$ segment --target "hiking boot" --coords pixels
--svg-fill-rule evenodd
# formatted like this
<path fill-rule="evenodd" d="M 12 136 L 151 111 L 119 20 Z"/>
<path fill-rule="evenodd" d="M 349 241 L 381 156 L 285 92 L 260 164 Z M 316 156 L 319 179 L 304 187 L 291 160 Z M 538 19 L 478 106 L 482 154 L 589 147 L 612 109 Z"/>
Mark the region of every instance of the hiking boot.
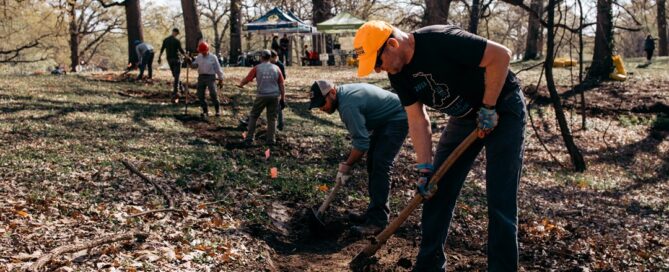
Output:
<path fill-rule="evenodd" d="M 208 114 L 206 113 L 201 113 L 201 114 L 200 116 L 203 121 L 207 121 L 208 119 Z"/>
<path fill-rule="evenodd" d="M 367 219 L 367 217 L 366 213 L 361 213 L 353 212 L 349 211 L 348 216 L 349 221 L 350 221 L 355 224 L 360 224 L 364 223 Z"/>
<path fill-rule="evenodd" d="M 277 128 L 279 131 L 283 131 L 284 127 L 284 125 L 283 124 L 279 124 L 278 126 L 277 124 Z"/>
<path fill-rule="evenodd" d="M 220 117 L 221 115 L 221 113 L 220 112 L 216 112 L 215 115 L 215 117 Z"/>
<path fill-rule="evenodd" d="M 171 100 L 173 104 L 177 104 L 179 101 L 179 96 L 180 95 L 176 94 L 172 96 L 172 100 Z"/>
<path fill-rule="evenodd" d="M 241 144 L 242 146 L 246 147 L 250 147 L 254 145 L 254 141 L 252 139 L 246 138 L 248 139 L 243 140 Z"/>
<path fill-rule="evenodd" d="M 384 227 L 376 224 L 369 221 L 364 222 L 366 223 L 360 225 L 356 225 L 351 228 L 352 232 L 362 236 L 366 236 L 375 235 L 383 231 Z"/>

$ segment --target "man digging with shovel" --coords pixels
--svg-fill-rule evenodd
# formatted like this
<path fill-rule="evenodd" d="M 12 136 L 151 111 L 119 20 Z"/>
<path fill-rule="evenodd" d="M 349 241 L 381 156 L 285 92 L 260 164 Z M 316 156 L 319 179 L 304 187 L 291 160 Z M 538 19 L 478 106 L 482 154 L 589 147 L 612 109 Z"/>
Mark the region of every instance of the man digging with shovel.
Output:
<path fill-rule="evenodd" d="M 350 214 L 350 220 L 357 224 L 352 230 L 363 235 L 370 235 L 379 232 L 388 224 L 390 209 L 389 205 L 390 177 L 390 171 L 394 161 L 408 133 L 407 117 L 401 105 L 397 95 L 370 84 L 345 84 L 336 86 L 331 82 L 323 80 L 317 80 L 311 87 L 310 109 L 317 108 L 326 113 L 331 114 L 338 110 L 342 121 L 351 135 L 353 147 L 347 160 L 339 164 L 336 182 L 344 184 L 349 179 L 351 166 L 359 161 L 366 152 L 367 154 L 368 189 L 370 197 L 370 202 L 366 212 L 362 214 Z"/>
<path fill-rule="evenodd" d="M 486 185 L 488 209 L 488 237 L 487 250 L 489 271 L 516 271 L 518 267 L 517 214 L 517 193 L 522 165 L 526 115 L 525 104 L 518 79 L 509 71 L 510 51 L 502 45 L 448 25 L 437 25 L 425 27 L 410 33 L 406 33 L 382 21 L 369 21 L 359 28 L 354 39 L 354 46 L 359 59 L 358 76 L 363 77 L 373 72 L 386 71 L 394 90 L 398 95 L 407 113 L 410 134 L 416 153 L 418 177 L 417 183 L 418 191 L 426 200 L 423 204 L 421 223 L 422 239 L 414 271 L 446 271 L 444 247 L 457 197 L 474 160 L 484 146 L 486 150 Z M 481 140 L 474 142 L 455 162 L 441 178 L 435 188 L 428 183 L 435 169 L 433 165 L 440 166 L 453 150 L 475 129 L 479 130 Z M 431 128 L 425 105 L 451 116 L 441 136 L 433 160 L 432 153 Z"/>

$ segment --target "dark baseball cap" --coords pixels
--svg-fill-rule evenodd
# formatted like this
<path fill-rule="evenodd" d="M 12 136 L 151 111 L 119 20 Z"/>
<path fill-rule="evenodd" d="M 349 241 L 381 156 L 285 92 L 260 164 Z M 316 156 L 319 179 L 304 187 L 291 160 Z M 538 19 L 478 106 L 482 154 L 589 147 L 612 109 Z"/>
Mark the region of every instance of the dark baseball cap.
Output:
<path fill-rule="evenodd" d="M 326 102 L 325 95 L 335 86 L 332 82 L 325 80 L 316 80 L 312 85 L 310 91 L 310 102 L 309 109 L 318 108 L 322 107 Z"/>
<path fill-rule="evenodd" d="M 261 57 L 266 58 L 270 58 L 271 56 L 271 52 L 269 50 L 265 49 L 261 51 Z"/>

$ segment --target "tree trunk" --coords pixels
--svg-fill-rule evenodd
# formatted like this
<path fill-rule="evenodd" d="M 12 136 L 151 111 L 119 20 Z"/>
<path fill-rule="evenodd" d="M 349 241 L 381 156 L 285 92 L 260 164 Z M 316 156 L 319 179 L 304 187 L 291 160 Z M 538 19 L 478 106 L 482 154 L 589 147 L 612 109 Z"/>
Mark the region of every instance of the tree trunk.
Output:
<path fill-rule="evenodd" d="M 471 11 L 470 15 L 469 28 L 469 32 L 475 34 L 477 34 L 479 20 L 480 14 L 480 6 L 481 4 L 479 0 L 472 0 Z"/>
<path fill-rule="evenodd" d="M 530 15 L 528 21 L 528 30 L 526 42 L 526 46 L 523 58 L 524 61 L 533 59 L 537 59 L 541 50 L 539 47 L 539 41 L 541 34 L 542 36 L 541 29 L 540 18 L 535 17 L 537 16 Z M 530 8 L 536 12 L 540 17 L 543 13 L 543 0 L 532 0 Z"/>
<path fill-rule="evenodd" d="M 425 26 L 437 24 L 447 24 L 451 0 L 425 0 L 426 7 L 423 18 L 422 22 L 424 27 Z"/>
<path fill-rule="evenodd" d="M 218 31 L 218 25 L 216 22 L 214 25 L 213 23 L 214 37 L 214 42 L 213 47 L 214 45 L 215 54 L 217 55 L 221 53 L 221 42 L 220 35 L 221 35 Z"/>
<path fill-rule="evenodd" d="M 141 21 L 141 17 L 140 0 L 126 0 L 125 4 L 126 18 L 128 37 L 128 60 L 132 68 L 136 67 L 136 63 L 139 59 L 136 53 L 134 44 L 132 43 L 136 40 L 143 41 L 143 29 Z"/>
<path fill-rule="evenodd" d="M 69 6 L 69 11 L 68 11 L 70 19 L 69 26 L 69 33 L 70 37 L 69 41 L 70 49 L 70 59 L 71 63 L 70 72 L 76 72 L 76 67 L 79 62 L 79 41 L 78 28 L 76 23 L 77 19 L 75 10 L 76 10 L 75 3 Z"/>
<path fill-rule="evenodd" d="M 658 52 L 659 56 L 669 56 L 669 51 L 667 37 L 667 30 L 666 7 L 666 0 L 656 0 L 657 10 L 657 20 L 658 30 L 659 48 Z"/>
<path fill-rule="evenodd" d="M 610 74 L 613 70 L 612 54 L 614 45 L 613 34 L 612 0 L 597 0 L 597 23 L 595 39 L 595 44 L 592 64 L 586 80 L 597 80 L 608 79 Z"/>
<path fill-rule="evenodd" d="M 579 84 L 583 84 L 583 76 L 584 46 L 583 31 L 582 29 L 578 31 L 579 45 L 579 59 L 578 57 L 579 65 Z M 586 106 L 585 97 L 584 92 L 585 94 L 585 88 L 580 91 L 581 104 L 582 126 L 582 130 L 587 130 L 586 115 Z M 585 14 L 583 13 L 583 9 L 581 0 L 576 0 L 579 7 L 579 26 L 583 26 L 585 19 Z"/>
<path fill-rule="evenodd" d="M 332 7 L 330 0 L 312 0 L 312 11 L 313 17 L 312 15 L 313 24 L 315 25 L 333 17 L 330 11 Z M 312 35 L 312 50 L 318 51 L 320 54 L 325 52 L 320 52 L 323 47 L 325 41 L 323 35 Z"/>
<path fill-rule="evenodd" d="M 241 53 L 241 34 L 242 30 L 241 19 L 241 0 L 231 0 L 230 3 L 231 7 L 230 8 L 230 49 L 229 54 L 231 63 L 236 63 L 238 57 Z"/>
<path fill-rule="evenodd" d="M 576 171 L 581 172 L 585 171 L 586 167 L 583 157 L 579 149 L 574 142 L 568 125 L 554 81 L 552 68 L 555 52 L 554 11 L 556 3 L 556 0 L 549 0 L 547 15 L 547 44 L 546 59 L 544 65 L 547 86 L 555 112 L 556 116 L 564 142 L 572 160 L 573 165 Z"/>
<path fill-rule="evenodd" d="M 199 18 L 198 13 L 196 7 L 195 0 L 181 0 L 186 38 L 186 44 L 185 42 L 186 51 L 191 52 L 197 52 L 197 47 L 199 42 L 203 37 L 200 27 Z"/>

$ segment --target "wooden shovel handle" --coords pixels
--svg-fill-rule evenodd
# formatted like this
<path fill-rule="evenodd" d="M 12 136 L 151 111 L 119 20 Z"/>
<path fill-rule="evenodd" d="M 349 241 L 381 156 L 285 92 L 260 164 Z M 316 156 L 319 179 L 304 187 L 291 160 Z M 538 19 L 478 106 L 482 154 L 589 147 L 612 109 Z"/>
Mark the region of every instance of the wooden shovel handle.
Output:
<path fill-rule="evenodd" d="M 408 204 L 392 222 L 380 233 L 373 239 L 370 244 L 361 251 L 359 255 L 367 257 L 373 256 L 377 250 L 389 239 L 415 209 L 425 200 L 421 194 L 416 193 L 412 200 Z M 474 130 L 463 140 L 441 165 L 437 171 L 432 177 L 430 181 L 431 185 L 436 186 L 439 181 L 448 170 L 478 137 L 478 130 Z"/>
<path fill-rule="evenodd" d="M 333 201 L 334 197 L 340 189 L 343 183 L 340 178 L 339 179 L 332 190 L 328 195 L 325 200 L 319 208 L 318 210 L 318 214 L 319 218 L 320 216 L 327 208 L 332 201 Z"/>

